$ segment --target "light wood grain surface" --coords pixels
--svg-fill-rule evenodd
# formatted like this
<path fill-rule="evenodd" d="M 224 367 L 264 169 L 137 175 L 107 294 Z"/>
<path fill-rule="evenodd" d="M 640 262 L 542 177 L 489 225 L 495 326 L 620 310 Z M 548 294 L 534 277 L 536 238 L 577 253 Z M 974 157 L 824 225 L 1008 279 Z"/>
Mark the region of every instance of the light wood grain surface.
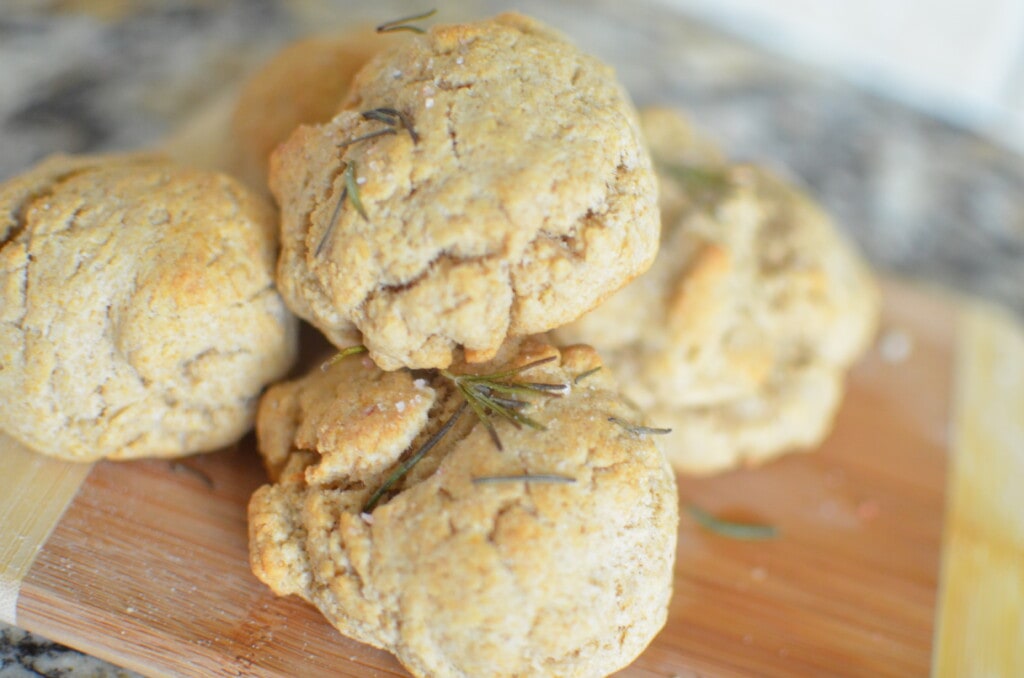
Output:
<path fill-rule="evenodd" d="M 953 427 L 956 456 L 950 479 L 950 500 L 947 514 L 940 616 L 935 648 L 935 675 L 939 678 L 966 676 L 1024 676 L 1024 494 L 1020 485 L 1024 479 L 1024 333 L 1006 313 L 987 306 L 974 306 L 963 313 L 957 357 L 957 402 Z"/>
<path fill-rule="evenodd" d="M 834 431 L 820 451 L 790 456 L 767 466 L 706 479 L 680 478 L 681 506 L 694 504 L 724 517 L 759 519 L 777 526 L 781 536 L 770 542 L 738 542 L 704 531 L 685 514 L 681 526 L 675 587 L 668 626 L 624 676 L 757 675 L 907 676 L 928 674 L 932 663 L 951 440 L 948 428 L 953 416 L 958 307 L 936 296 L 898 285 L 887 287 L 883 337 L 896 333 L 909 341 L 910 354 L 895 360 L 874 349 L 855 370 Z M 18 624 L 147 675 L 376 676 L 405 675 L 393 657 L 340 636 L 309 606 L 295 598 L 277 599 L 250 574 L 247 564 L 245 505 L 253 489 L 266 480 L 248 438 L 233 449 L 176 462 L 97 463 L 19 584 Z M 947 553 L 944 612 L 963 604 L 954 594 L 959 576 Z M 947 632 L 968 641 L 967 656 L 982 649 L 984 640 L 943 625 L 939 643 L 945 648 Z M 990 597 L 1021 573 L 1012 559 L 989 591 Z M 1021 348 L 990 337 L 984 356 Z M 1014 405 L 1012 388 L 1004 404 L 985 415 L 1003 417 Z M 6 493 L 14 489 L 6 473 L 0 479 Z M 0 527 L 6 544 L 11 527 Z"/>
<path fill-rule="evenodd" d="M 0 532 L 0 620 L 13 624 L 17 622 L 16 615 L 20 586 L 34 560 L 67 506 L 90 471 L 91 465 L 65 463 L 36 454 L 0 432 Z"/>

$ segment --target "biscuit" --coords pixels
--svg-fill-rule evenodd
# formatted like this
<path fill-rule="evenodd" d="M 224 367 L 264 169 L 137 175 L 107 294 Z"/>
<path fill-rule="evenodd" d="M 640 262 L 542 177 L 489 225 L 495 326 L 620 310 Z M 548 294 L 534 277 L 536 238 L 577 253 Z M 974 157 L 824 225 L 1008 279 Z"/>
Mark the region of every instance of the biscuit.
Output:
<path fill-rule="evenodd" d="M 267 189 L 267 163 L 271 152 L 302 124 L 314 124 L 326 122 L 338 111 L 354 76 L 372 56 L 387 46 L 388 38 L 366 29 L 337 35 L 321 35 L 308 37 L 289 44 L 253 73 L 243 84 L 232 113 L 230 126 L 236 158 L 234 172 L 251 185 Z"/>
<path fill-rule="evenodd" d="M 745 461 L 760 460 L 790 448 L 816 445 L 824 437 L 841 394 L 842 373 L 869 343 L 878 315 L 878 295 L 866 266 L 824 213 L 797 189 L 760 167 L 727 164 L 677 117 L 660 110 L 642 114 L 658 173 L 663 227 L 661 253 L 649 272 L 575 323 L 554 331 L 559 342 L 591 341 L 622 378 L 624 391 L 659 423 L 676 429 L 666 442 L 666 452 L 677 470 L 699 472 L 725 469 Z"/>
<path fill-rule="evenodd" d="M 572 386 L 568 396 L 542 398 L 527 412 L 547 430 L 495 423 L 504 449 L 500 451 L 468 411 L 371 515 L 361 515 L 363 505 L 401 460 L 437 430 L 462 400 L 439 373 L 382 372 L 366 356 L 345 358 L 328 369 L 270 389 L 261 402 L 257 428 L 259 445 L 275 483 L 259 488 L 249 505 L 251 563 L 255 574 L 279 595 L 295 594 L 314 604 L 343 634 L 392 652 L 416 676 L 603 676 L 633 661 L 665 623 L 672 580 L 678 513 L 673 473 L 653 439 L 608 420 L 638 421 L 639 413 L 623 401 L 606 369 L 572 381 L 601 362 L 590 347 L 555 348 L 530 338 L 515 349 L 504 348 L 497 362 L 473 367 L 488 371 L 555 355 L 558 361 L 529 368 L 520 378 Z M 555 474 L 575 482 L 479 481 L 483 477 Z"/>
<path fill-rule="evenodd" d="M 492 20 L 463 25 L 436 26 L 375 57 L 356 77 L 343 110 L 326 125 L 300 127 L 271 157 L 270 186 L 282 209 L 282 253 L 277 274 L 287 304 L 340 347 L 350 344 L 357 329 L 374 359 L 383 369 L 445 367 L 458 346 L 475 362 L 489 359 L 507 337 L 542 332 L 577 318 L 649 266 L 657 250 L 659 225 L 655 179 L 632 106 L 610 68 L 585 55 L 552 30 L 520 15 L 504 14 Z"/>
<path fill-rule="evenodd" d="M 658 425 L 672 429 L 661 441 L 676 470 L 695 475 L 715 473 L 740 466 L 757 465 L 787 452 L 810 451 L 820 444 L 829 432 L 843 393 L 844 370 L 820 364 L 789 366 L 778 370 L 752 394 L 712 405 L 680 407 L 654 405 L 647 414 Z"/>
<path fill-rule="evenodd" d="M 0 428 L 41 453 L 74 461 L 173 456 L 214 449 L 236 441 L 252 426 L 258 396 L 265 384 L 285 374 L 295 354 L 295 322 L 275 289 L 272 275 L 276 248 L 273 213 L 266 202 L 226 176 L 184 169 L 152 156 L 54 157 L 0 186 L 0 398 Z"/>

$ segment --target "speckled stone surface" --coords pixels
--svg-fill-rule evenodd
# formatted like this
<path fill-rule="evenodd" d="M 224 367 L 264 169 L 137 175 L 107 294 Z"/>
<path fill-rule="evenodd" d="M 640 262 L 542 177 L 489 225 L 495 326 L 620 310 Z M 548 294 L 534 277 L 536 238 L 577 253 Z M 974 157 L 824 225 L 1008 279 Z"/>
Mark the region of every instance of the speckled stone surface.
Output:
<path fill-rule="evenodd" d="M 442 21 L 483 16 L 514 7 L 540 17 L 572 36 L 582 47 L 612 63 L 638 103 L 681 106 L 735 157 L 766 163 L 802 181 L 820 199 L 880 269 L 996 300 L 1024 316 L 1024 161 L 1016 154 L 904 107 L 867 94 L 828 75 L 772 57 L 648 3 L 521 0 L 515 3 L 469 0 L 455 12 L 443 11 Z M 409 2 L 284 0 L 5 0 L 0 17 L 0 181 L 53 152 L 87 152 L 133 149 L 153 142 L 281 44 L 315 26 L 320 30 L 363 22 L 374 23 L 411 13 Z M 18 630 L 0 627 L 0 677 L 28 675 L 64 676 L 125 675 L 122 671 L 73 652 L 65 654 Z"/>

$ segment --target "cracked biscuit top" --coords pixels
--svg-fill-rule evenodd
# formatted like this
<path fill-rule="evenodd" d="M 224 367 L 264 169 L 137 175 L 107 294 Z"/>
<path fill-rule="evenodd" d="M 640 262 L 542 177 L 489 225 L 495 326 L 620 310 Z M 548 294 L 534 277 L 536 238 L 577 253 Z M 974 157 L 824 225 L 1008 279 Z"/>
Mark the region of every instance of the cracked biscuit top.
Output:
<path fill-rule="evenodd" d="M 539 396 L 526 413 L 546 430 L 496 421 L 501 451 L 469 410 L 367 515 L 363 508 L 396 468 L 441 428 L 463 402 L 447 377 L 436 372 L 382 371 L 366 356 L 351 356 L 297 381 L 272 386 L 261 402 L 257 427 L 258 444 L 275 482 L 256 491 L 249 505 L 250 555 L 254 573 L 279 595 L 298 595 L 315 605 L 343 634 L 392 652 L 416 676 L 604 676 L 634 660 L 664 624 L 671 591 L 678 513 L 674 478 L 653 438 L 627 427 L 641 415 L 620 396 L 607 369 L 579 377 L 601 364 L 595 352 L 585 345 L 558 350 L 533 338 L 507 344 L 493 363 L 473 366 L 472 373 L 489 372 L 556 358 L 518 373 L 517 380 L 570 385 L 566 396 Z M 547 475 L 548 482 L 521 480 L 522 475 Z"/>
<path fill-rule="evenodd" d="M 42 453 L 74 461 L 174 456 L 214 449 L 239 439 L 251 425 L 261 388 L 287 371 L 295 354 L 295 322 L 276 291 L 272 275 L 276 248 L 273 212 L 263 200 L 226 176 L 184 169 L 153 156 L 55 157 L 0 186 L 0 411 L 0 429 Z"/>
<path fill-rule="evenodd" d="M 537 333 L 570 322 L 647 268 L 657 251 L 659 225 L 655 180 L 632 107 L 609 67 L 582 53 L 549 28 L 519 15 L 507 14 L 475 24 L 438 26 L 374 57 L 356 77 L 342 111 L 325 125 L 301 127 L 272 155 L 270 184 L 282 210 L 282 252 L 277 275 L 288 305 L 342 347 L 361 341 L 383 369 L 441 367 L 450 364 L 454 348 L 463 347 L 472 361 L 488 360 L 507 337 Z"/>

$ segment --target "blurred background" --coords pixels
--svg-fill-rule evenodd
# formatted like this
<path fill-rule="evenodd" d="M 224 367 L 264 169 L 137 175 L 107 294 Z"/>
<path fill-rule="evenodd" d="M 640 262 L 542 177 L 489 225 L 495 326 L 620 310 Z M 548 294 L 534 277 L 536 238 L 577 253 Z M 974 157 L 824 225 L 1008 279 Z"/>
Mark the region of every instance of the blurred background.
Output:
<path fill-rule="evenodd" d="M 997 301 L 1024 316 L 1024 2 L 1017 0 L 614 0 L 516 1 L 470 0 L 440 4 L 437 21 L 455 21 L 515 9 L 539 16 L 612 65 L 639 105 L 660 104 L 678 107 L 735 158 L 767 164 L 802 183 L 828 209 L 879 270 Z M 48 154 L 131 150 L 153 144 L 222 95 L 276 49 L 299 35 L 379 22 L 425 10 L 435 2 L 331 0 L 0 0 L 0 181 L 22 171 Z M 0 673 L 6 675 L 107 675 L 108 669 L 83 668 L 55 649 L 14 629 L 0 626 Z"/>

